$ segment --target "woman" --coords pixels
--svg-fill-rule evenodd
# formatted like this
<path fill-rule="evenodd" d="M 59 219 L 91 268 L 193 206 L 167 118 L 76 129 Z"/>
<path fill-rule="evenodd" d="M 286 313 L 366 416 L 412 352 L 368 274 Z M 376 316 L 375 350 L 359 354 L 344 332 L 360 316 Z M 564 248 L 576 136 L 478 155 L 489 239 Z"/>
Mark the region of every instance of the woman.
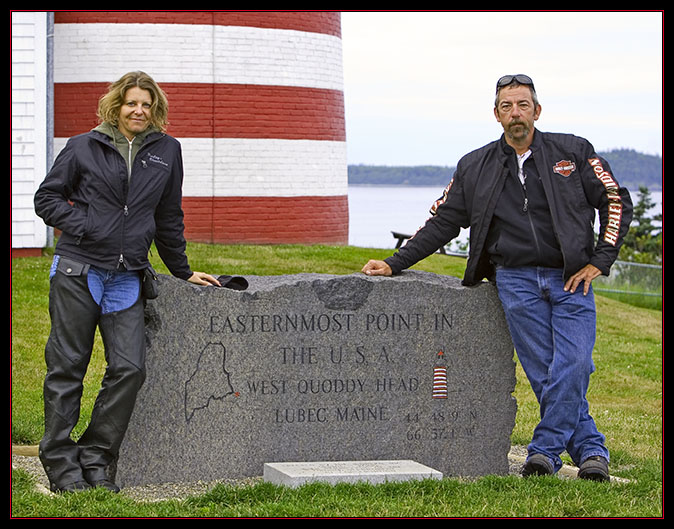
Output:
<path fill-rule="evenodd" d="M 181 208 L 183 169 L 180 143 L 166 134 L 168 107 L 166 96 L 153 79 L 143 72 L 130 72 L 113 84 L 99 102 L 100 125 L 91 131 L 71 138 L 58 156 L 51 170 L 35 194 L 35 210 L 45 223 L 61 230 L 50 275 L 50 303 L 51 331 L 45 350 L 47 370 L 44 386 L 45 416 L 45 434 L 40 444 L 40 457 L 54 492 L 72 491 L 101 486 L 116 492 L 120 489 L 114 483 L 114 466 L 139 390 L 145 378 L 144 301 L 141 291 L 143 271 L 149 267 L 148 252 L 153 240 L 161 258 L 174 276 L 201 285 L 219 285 L 211 275 L 191 271 L 185 252 L 183 213 Z M 96 326 L 100 331 L 104 344 L 107 367 L 88 428 L 76 443 L 69 435 L 78 422 L 83 378 L 90 360 Z"/>

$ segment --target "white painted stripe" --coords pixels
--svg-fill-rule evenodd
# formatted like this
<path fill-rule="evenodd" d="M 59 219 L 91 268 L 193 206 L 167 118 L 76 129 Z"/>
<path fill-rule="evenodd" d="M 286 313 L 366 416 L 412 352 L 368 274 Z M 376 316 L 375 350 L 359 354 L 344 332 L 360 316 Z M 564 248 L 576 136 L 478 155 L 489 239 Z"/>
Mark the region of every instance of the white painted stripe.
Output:
<path fill-rule="evenodd" d="M 183 195 L 194 197 L 255 196 L 335 196 L 346 195 L 348 191 L 348 182 L 346 152 L 346 142 L 303 140 L 178 138 L 182 146 L 184 169 Z M 63 138 L 55 138 L 55 151 L 59 152 L 67 140 Z"/>
<path fill-rule="evenodd" d="M 342 42 L 339 37 L 317 33 L 291 30 L 231 26 L 167 24 L 85 24 L 55 24 L 55 44 L 54 77 L 56 83 L 95 82 L 112 82 L 131 70 L 143 70 L 159 82 L 258 84 L 266 85 L 297 86 L 343 90 Z"/>

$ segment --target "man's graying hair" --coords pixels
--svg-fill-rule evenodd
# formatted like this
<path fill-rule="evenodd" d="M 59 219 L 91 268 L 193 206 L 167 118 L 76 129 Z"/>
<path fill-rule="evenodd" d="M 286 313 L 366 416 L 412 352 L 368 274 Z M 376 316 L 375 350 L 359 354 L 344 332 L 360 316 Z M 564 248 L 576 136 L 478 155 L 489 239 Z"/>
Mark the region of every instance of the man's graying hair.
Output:
<path fill-rule="evenodd" d="M 168 101 L 166 95 L 154 80 L 144 72 L 136 71 L 127 73 L 117 81 L 110 85 L 107 93 L 100 98 L 97 113 L 100 121 L 117 125 L 121 107 L 125 102 L 125 94 L 131 88 L 137 87 L 150 92 L 152 99 L 150 123 L 160 130 L 165 131 L 168 124 Z"/>
<path fill-rule="evenodd" d="M 533 85 L 524 84 L 514 80 L 511 83 L 498 89 L 495 98 L 495 102 L 494 104 L 496 108 L 498 105 L 500 91 L 504 88 L 510 87 L 521 86 L 526 86 L 530 89 L 532 97 L 533 103 L 535 106 L 539 106 L 539 102 L 537 94 Z"/>

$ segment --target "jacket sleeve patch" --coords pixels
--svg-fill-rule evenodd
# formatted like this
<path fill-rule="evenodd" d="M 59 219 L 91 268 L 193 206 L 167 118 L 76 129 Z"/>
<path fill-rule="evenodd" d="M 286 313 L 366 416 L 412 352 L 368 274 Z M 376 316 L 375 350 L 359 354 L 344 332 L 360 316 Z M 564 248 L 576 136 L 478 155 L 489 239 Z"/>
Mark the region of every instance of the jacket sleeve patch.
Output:
<path fill-rule="evenodd" d="M 444 190 L 442 196 L 437 200 L 433 203 L 430 209 L 430 213 L 433 217 L 437 214 L 437 210 L 439 206 L 446 202 L 448 195 L 454 180 L 453 176 L 449 183 Z"/>
<path fill-rule="evenodd" d="M 618 185 L 610 172 L 605 170 L 599 158 L 591 158 L 588 161 L 593 170 L 595 175 L 604 186 L 606 191 L 609 202 L 608 209 L 608 222 L 603 237 L 605 242 L 614 246 L 617 245 L 622 217 L 623 207 Z"/>

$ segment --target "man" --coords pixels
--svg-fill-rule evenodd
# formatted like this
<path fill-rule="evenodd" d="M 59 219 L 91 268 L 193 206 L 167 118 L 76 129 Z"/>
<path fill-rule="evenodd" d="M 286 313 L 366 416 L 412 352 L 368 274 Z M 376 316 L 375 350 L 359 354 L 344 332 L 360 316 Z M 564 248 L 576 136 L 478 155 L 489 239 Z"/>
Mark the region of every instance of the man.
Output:
<path fill-rule="evenodd" d="M 152 78 L 141 72 L 130 72 L 113 84 L 99 102 L 100 125 L 90 132 L 73 137 L 59 154 L 51 170 L 35 194 L 35 211 L 49 225 L 61 230 L 50 275 L 50 305 L 51 331 L 45 350 L 47 369 L 44 386 L 45 430 L 39 453 L 53 492 L 72 491 L 101 486 L 115 492 L 119 490 L 114 481 L 115 462 L 134 406 L 137 393 L 145 378 L 144 298 L 141 294 L 143 270 L 149 268 L 148 251 L 153 240 L 160 256 L 173 275 L 199 285 L 219 285 L 209 274 L 191 271 L 185 252 L 184 228 L 181 202 L 183 170 L 180 144 L 165 133 L 168 109 L 166 97 Z M 108 364 L 87 430 L 76 443 L 69 435 L 78 421 L 83 378 L 90 360 L 96 327 L 100 329 Z"/>
<path fill-rule="evenodd" d="M 586 140 L 570 135 L 539 132 L 533 125 L 542 113 L 531 78 L 524 75 L 507 75 L 498 80 L 494 113 L 504 132 L 501 138 L 463 157 L 442 198 L 433 206 L 431 219 L 397 253 L 383 261 L 369 261 L 362 269 L 368 275 L 394 275 L 436 251 L 459 234 L 460 227 L 470 227 L 470 248 L 463 284 L 473 286 L 484 278 L 495 281 L 517 354 L 540 404 L 541 419 L 534 432 L 522 474 L 554 474 L 562 465 L 560 454 L 566 450 L 579 468 L 579 478 L 608 480 L 609 454 L 589 412 L 586 394 L 593 366 L 592 355 L 596 329 L 595 309 L 590 282 L 601 274 L 607 275 L 631 222 L 632 206 L 628 191 L 619 187 L 606 161 L 601 159 Z M 596 243 L 594 231 L 595 210 L 599 210 L 600 228 Z"/>

